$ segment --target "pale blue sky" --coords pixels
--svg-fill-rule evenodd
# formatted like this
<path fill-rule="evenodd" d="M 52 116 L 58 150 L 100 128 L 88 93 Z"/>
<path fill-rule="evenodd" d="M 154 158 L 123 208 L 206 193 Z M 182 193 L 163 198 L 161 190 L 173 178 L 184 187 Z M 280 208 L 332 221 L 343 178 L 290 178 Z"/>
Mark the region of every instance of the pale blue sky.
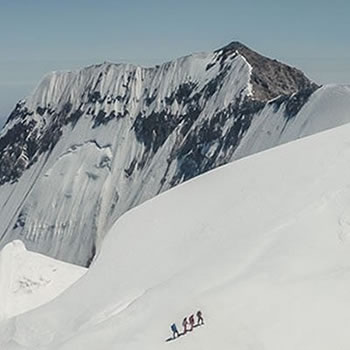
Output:
<path fill-rule="evenodd" d="M 239 1 L 231 0 L 124 0 L 0 0 L 0 119 L 6 118 L 15 103 L 30 92 L 44 74 L 52 70 L 71 69 L 107 60 L 116 62 L 125 61 L 147 65 L 151 65 L 196 51 L 210 51 L 226 44 L 233 40 L 239 40 L 261 53 L 299 67 L 310 77 L 320 83 L 350 83 L 350 0 L 344 0 L 243 0 Z"/>

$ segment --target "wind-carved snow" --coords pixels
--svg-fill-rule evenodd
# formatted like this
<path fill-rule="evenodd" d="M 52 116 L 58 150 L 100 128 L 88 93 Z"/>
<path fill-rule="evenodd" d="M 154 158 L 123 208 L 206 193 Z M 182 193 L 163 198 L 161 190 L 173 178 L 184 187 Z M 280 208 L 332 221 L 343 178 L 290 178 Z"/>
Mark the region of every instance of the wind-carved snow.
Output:
<path fill-rule="evenodd" d="M 87 274 L 63 294 L 41 308 L 2 323 L 0 327 L 0 347 L 5 350 L 27 350 L 32 349 L 53 350 L 161 349 L 170 347 L 188 350 L 229 349 L 245 350 L 346 349 L 350 346 L 348 327 L 350 311 L 349 289 L 350 259 L 350 243 L 341 235 L 348 232 L 342 223 L 347 220 L 350 203 L 350 124 L 316 135 L 237 161 L 187 182 L 155 198 L 123 215 L 112 228 L 104 241 L 99 255 Z M 203 311 L 206 324 L 170 343 L 164 341 L 170 337 L 169 325 L 174 321 L 179 325 L 184 316 L 198 309 Z"/>
<path fill-rule="evenodd" d="M 87 271 L 84 268 L 61 262 L 45 256 L 27 251 L 21 241 L 13 241 L 4 247 L 0 252 L 0 321 L 10 318 L 33 309 L 50 301 L 56 297 L 77 280 Z"/>
<path fill-rule="evenodd" d="M 215 52 L 190 55 L 152 68 L 145 68 L 127 64 L 104 63 L 73 72 L 53 73 L 44 78 L 30 97 L 17 105 L 0 135 L 0 223 L 0 247 L 15 239 L 22 239 L 29 249 L 85 266 L 90 264 L 105 235 L 116 220 L 130 209 L 183 182 L 231 161 L 300 137 L 345 123 L 350 119 L 350 87 L 328 86 L 319 89 L 299 71 L 275 61 L 264 58 L 239 44 L 234 43 Z M 18 158 L 17 150 L 24 150 Z"/>

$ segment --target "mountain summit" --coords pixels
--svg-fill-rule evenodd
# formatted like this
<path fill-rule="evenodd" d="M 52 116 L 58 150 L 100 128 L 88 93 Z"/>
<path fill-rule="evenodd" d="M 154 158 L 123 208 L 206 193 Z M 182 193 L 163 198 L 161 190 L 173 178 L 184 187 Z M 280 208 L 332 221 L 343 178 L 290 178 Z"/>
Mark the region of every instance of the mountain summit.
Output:
<path fill-rule="evenodd" d="M 308 90 L 313 91 L 319 87 L 316 83 L 312 82 L 299 70 L 279 62 L 276 60 L 268 58 L 254 51 L 238 41 L 234 41 L 217 51 L 221 58 L 221 60 L 224 60 L 236 53 L 242 55 L 252 67 L 251 83 L 253 84 L 254 97 L 260 100 L 268 100 L 280 95 L 290 95 L 297 92 Z"/>
<path fill-rule="evenodd" d="M 129 64 L 105 64 L 91 66 L 74 72 L 55 72 L 47 75 L 28 98 L 18 103 L 0 134 L 0 247 L 15 239 L 21 239 L 29 249 L 66 261 L 82 265 L 89 265 L 110 227 L 123 213 L 162 192 L 207 171 L 241 157 L 349 121 L 346 112 L 350 106 L 350 93 L 347 87 L 318 87 L 298 70 L 260 55 L 239 43 L 232 43 L 222 49 L 209 53 L 197 53 L 151 68 L 145 68 Z"/>

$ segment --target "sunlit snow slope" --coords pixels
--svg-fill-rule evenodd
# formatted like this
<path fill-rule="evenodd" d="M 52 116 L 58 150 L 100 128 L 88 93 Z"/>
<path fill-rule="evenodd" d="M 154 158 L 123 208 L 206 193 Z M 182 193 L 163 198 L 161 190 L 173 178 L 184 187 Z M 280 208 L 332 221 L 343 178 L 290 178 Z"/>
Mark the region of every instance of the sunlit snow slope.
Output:
<path fill-rule="evenodd" d="M 169 349 L 208 350 L 216 349 L 259 350 L 263 349 L 276 350 L 348 350 L 350 346 L 349 328 L 350 314 L 350 124 L 342 127 L 300 140 L 238 161 L 190 181 L 130 211 L 119 219 L 105 239 L 100 255 L 86 275 L 57 299 L 41 308 L 2 324 L 0 330 L 0 348 L 6 350 L 32 349 L 51 350 Z M 179 325 L 183 317 L 199 308 L 203 311 L 206 324 L 176 341 L 164 342 L 170 335 L 169 324 L 175 320 Z"/>
<path fill-rule="evenodd" d="M 86 269 L 49 258 L 40 254 L 27 251 L 21 241 L 13 241 L 4 247 L 0 252 L 0 322 L 4 319 L 9 318 L 35 308 L 50 301 L 71 285 L 85 273 Z"/>

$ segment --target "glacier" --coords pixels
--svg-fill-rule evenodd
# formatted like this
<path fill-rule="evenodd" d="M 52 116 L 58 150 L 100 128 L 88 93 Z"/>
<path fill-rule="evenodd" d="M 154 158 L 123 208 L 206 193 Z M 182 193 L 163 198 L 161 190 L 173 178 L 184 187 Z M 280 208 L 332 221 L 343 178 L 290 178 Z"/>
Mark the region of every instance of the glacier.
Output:
<path fill-rule="evenodd" d="M 239 43 L 235 42 L 211 53 L 197 53 L 151 68 L 147 68 L 126 64 L 103 63 L 72 72 L 54 72 L 44 77 L 30 97 L 18 103 L 0 134 L 0 248 L 15 239 L 22 240 L 28 249 L 71 263 L 89 267 L 100 247 L 106 234 L 118 218 L 132 208 L 181 183 L 233 160 L 348 122 L 350 117 L 350 86 L 317 86 L 296 69 L 261 55 Z"/>
<path fill-rule="evenodd" d="M 349 292 L 350 252 L 350 180 L 349 176 L 350 152 L 350 123 L 343 126 L 292 142 L 239 160 L 211 171 L 176 187 L 127 212 L 113 226 L 102 243 L 101 249 L 90 269 L 81 279 L 57 298 L 40 308 L 0 323 L 0 348 L 6 350 L 105 350 L 113 348 L 130 349 L 223 349 L 252 350 L 269 349 L 273 350 L 348 349 L 350 345 L 348 330 L 350 310 Z M 201 308 L 205 318 L 205 325 L 169 343 L 170 324 L 175 321 L 179 325 L 183 317 Z"/>

